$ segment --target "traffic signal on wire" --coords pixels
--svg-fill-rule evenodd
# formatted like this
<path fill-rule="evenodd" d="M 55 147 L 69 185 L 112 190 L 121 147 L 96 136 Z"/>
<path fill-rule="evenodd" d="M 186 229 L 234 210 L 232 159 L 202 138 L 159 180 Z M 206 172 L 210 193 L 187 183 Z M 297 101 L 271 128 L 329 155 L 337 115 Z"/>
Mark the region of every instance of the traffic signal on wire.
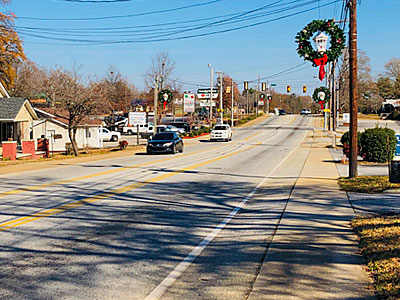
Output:
<path fill-rule="evenodd" d="M 248 90 L 248 81 L 244 81 L 244 90 Z"/>
<path fill-rule="evenodd" d="M 287 93 L 291 93 L 291 85 L 287 85 Z"/>
<path fill-rule="evenodd" d="M 266 91 L 266 83 L 264 82 L 262 82 L 262 91 Z"/>
<path fill-rule="evenodd" d="M 303 93 L 307 93 L 307 85 L 303 85 Z"/>

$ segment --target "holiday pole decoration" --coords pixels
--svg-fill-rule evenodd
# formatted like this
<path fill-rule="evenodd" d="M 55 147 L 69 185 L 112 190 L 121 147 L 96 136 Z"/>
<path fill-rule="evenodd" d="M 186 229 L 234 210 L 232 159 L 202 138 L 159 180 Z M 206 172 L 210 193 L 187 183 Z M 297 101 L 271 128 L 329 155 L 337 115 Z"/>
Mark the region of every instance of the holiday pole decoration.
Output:
<path fill-rule="evenodd" d="M 170 90 L 166 89 L 163 89 L 163 90 L 159 92 L 158 97 L 158 101 L 162 102 L 163 104 L 163 110 L 167 109 L 166 108 L 167 103 L 170 103 L 173 99 L 173 94 Z"/>
<path fill-rule="evenodd" d="M 329 89 L 325 87 L 319 87 L 315 89 L 312 97 L 313 101 L 320 104 L 321 106 L 321 111 L 324 107 L 324 105 L 325 103 L 330 101 L 331 94 L 330 93 Z"/>
<path fill-rule="evenodd" d="M 342 51 L 345 47 L 345 43 L 346 39 L 343 30 L 336 25 L 335 25 L 333 20 L 315 20 L 310 23 L 301 31 L 297 33 L 296 38 L 298 45 L 297 51 L 300 56 L 307 60 L 312 62 L 314 67 L 319 67 L 319 78 L 322 82 L 325 76 L 325 65 L 329 62 L 335 61 L 342 53 Z M 314 50 L 310 40 L 316 31 L 320 33 L 313 39 L 316 44 L 318 50 Z M 328 33 L 330 40 L 330 47 L 327 49 L 328 36 L 323 33 Z"/>

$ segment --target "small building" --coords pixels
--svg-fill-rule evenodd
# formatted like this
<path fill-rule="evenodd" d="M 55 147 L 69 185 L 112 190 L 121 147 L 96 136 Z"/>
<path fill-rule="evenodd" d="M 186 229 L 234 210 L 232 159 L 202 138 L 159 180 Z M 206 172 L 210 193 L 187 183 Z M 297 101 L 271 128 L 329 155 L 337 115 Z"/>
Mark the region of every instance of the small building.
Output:
<path fill-rule="evenodd" d="M 50 151 L 54 151 L 58 152 L 66 150 L 66 144 L 70 142 L 68 131 L 68 124 L 66 119 L 51 113 L 51 109 L 42 109 L 34 108 L 40 120 L 35 121 L 33 125 L 33 135 L 35 139 L 40 138 L 47 138 L 49 141 L 49 145 Z M 85 118 L 84 122 L 79 126 L 76 135 L 76 139 L 79 149 L 90 148 L 103 148 L 103 143 L 98 130 L 102 128 L 102 121 L 95 119 Z"/>
<path fill-rule="evenodd" d="M 6 141 L 10 140 L 15 141 L 20 145 L 22 140 L 27 140 L 33 138 L 32 131 L 33 122 L 39 119 L 28 99 L 24 98 L 16 97 L 4 97 L 0 99 L 0 142 Z"/>

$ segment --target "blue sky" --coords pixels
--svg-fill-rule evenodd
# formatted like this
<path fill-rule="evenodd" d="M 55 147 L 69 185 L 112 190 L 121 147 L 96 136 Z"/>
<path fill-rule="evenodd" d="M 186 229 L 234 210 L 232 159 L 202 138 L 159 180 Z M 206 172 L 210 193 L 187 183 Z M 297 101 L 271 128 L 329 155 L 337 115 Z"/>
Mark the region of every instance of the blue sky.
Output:
<path fill-rule="evenodd" d="M 200 85 L 209 86 L 210 73 L 207 64 L 212 64 L 216 71 L 224 71 L 239 82 L 255 80 L 258 75 L 268 78 L 270 83 L 277 83 L 277 92 L 284 92 L 287 84 L 291 84 L 293 92 L 300 93 L 302 84 L 308 84 L 310 94 L 313 88 L 322 84 L 313 77 L 317 75 L 317 69 L 307 63 L 282 76 L 271 77 L 271 75 L 296 66 L 304 62 L 296 53 L 295 35 L 308 23 L 315 19 L 340 18 L 341 2 L 324 7 L 321 6 L 335 0 L 314 0 L 314 3 L 285 12 L 222 27 L 216 29 L 224 29 L 268 20 L 305 9 L 317 8 L 311 11 L 257 26 L 235 31 L 183 40 L 174 40 L 145 43 L 124 43 L 93 45 L 83 45 L 73 42 L 43 39 L 22 34 L 27 57 L 42 66 L 50 67 L 56 65 L 71 66 L 75 63 L 82 66 L 82 72 L 89 76 L 104 76 L 110 66 L 114 66 L 138 88 L 142 89 L 144 85 L 142 74 L 149 68 L 152 59 L 159 51 L 167 50 L 176 61 L 175 78 L 194 85 L 184 84 L 184 89 L 194 91 Z M 193 20 L 247 11 L 269 4 L 279 5 L 290 2 L 303 4 L 311 0 L 221 0 L 206 5 L 169 12 L 135 17 L 120 17 L 128 15 L 158 11 L 186 6 L 203 4 L 212 0 L 137 0 L 112 3 L 86 3 L 61 0 L 13 0 L 12 4 L 3 9 L 14 12 L 18 18 L 15 24 L 19 27 L 58 29 L 76 29 L 130 27 L 140 26 L 163 23 L 176 22 L 180 30 L 189 28 Z M 372 70 L 375 76 L 383 72 L 385 63 L 392 57 L 400 57 L 400 41 L 398 37 L 400 0 L 363 0 L 358 8 L 359 48 L 365 50 L 371 59 Z M 29 17 L 59 19 L 95 18 L 106 16 L 121 16 L 117 18 L 80 21 L 74 20 L 56 21 L 29 19 Z M 112 36 L 111 39 L 118 41 L 130 39 L 125 36 Z M 197 32 L 206 34 L 215 29 L 206 28 Z M 63 39 L 68 36 L 57 33 L 54 37 Z M 74 36 L 74 39 L 87 38 Z M 36 35 L 44 35 L 39 31 Z M 273 8 L 264 10 L 268 12 Z"/>

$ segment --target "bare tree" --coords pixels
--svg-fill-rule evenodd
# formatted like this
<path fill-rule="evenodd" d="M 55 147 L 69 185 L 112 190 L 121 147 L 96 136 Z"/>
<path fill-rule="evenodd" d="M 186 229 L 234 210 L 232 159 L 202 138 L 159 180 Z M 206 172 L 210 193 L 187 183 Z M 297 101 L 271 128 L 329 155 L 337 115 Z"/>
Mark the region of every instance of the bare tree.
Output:
<path fill-rule="evenodd" d="M 19 63 L 15 66 L 16 73 L 16 77 L 12 91 L 10 93 L 12 96 L 32 98 L 43 97 L 47 97 L 43 93 L 44 82 L 46 79 L 46 71 L 30 60 L 26 60 Z"/>
<path fill-rule="evenodd" d="M 160 90 L 167 88 L 171 88 L 173 81 L 171 77 L 175 68 L 175 61 L 170 55 L 168 50 L 164 50 L 151 59 L 152 64 L 148 70 L 143 75 L 146 87 L 149 90 L 154 87 L 155 79 L 158 74 L 159 79 L 158 86 Z"/>
<path fill-rule="evenodd" d="M 65 119 L 68 124 L 68 132 L 72 147 L 75 155 L 78 156 L 78 149 L 76 139 L 77 128 L 88 115 L 93 114 L 96 110 L 98 103 L 96 99 L 102 88 L 99 84 L 91 82 L 85 82 L 81 75 L 79 75 L 77 69 L 67 70 L 61 67 L 57 67 L 50 70 L 47 79 L 47 90 L 48 94 L 52 95 L 55 101 L 57 109 L 55 112 L 56 115 Z"/>

